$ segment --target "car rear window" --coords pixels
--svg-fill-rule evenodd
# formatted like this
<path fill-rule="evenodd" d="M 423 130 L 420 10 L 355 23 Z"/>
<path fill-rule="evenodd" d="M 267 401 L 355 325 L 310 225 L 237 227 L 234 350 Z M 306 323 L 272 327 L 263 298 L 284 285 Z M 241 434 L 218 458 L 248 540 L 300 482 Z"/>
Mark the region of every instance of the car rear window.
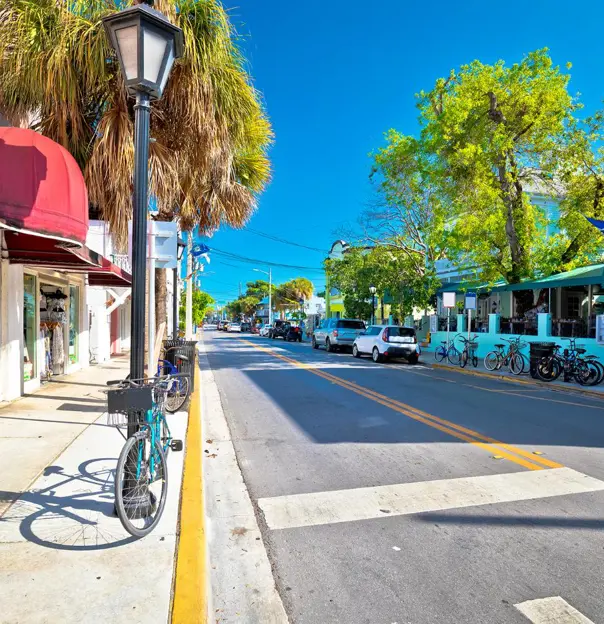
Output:
<path fill-rule="evenodd" d="M 365 325 L 362 321 L 350 320 L 339 320 L 337 323 L 337 328 L 344 329 L 348 329 L 361 330 L 365 329 Z"/>
<path fill-rule="evenodd" d="M 415 336 L 415 329 L 411 328 L 403 327 L 389 327 L 389 336 L 411 337 Z"/>

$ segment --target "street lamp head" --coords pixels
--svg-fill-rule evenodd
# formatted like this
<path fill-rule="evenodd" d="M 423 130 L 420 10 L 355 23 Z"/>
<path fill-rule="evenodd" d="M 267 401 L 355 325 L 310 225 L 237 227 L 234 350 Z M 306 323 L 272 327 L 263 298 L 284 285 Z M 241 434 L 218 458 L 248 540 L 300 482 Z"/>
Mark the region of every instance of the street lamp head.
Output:
<path fill-rule="evenodd" d="M 186 244 L 184 240 L 179 237 L 178 236 L 177 243 L 177 260 L 181 260 L 185 249 L 187 245 Z"/>
<path fill-rule="evenodd" d="M 164 15 L 146 3 L 140 3 L 104 18 L 103 22 L 112 47 L 116 51 L 124 77 L 125 83 L 129 93 L 134 96 L 139 92 L 147 93 L 153 98 L 160 99 L 163 92 L 175 59 L 183 56 L 184 42 L 182 30 L 168 21 Z"/>
<path fill-rule="evenodd" d="M 369 288 L 369 292 L 374 296 L 377 290 L 375 286 L 370 286 Z"/>

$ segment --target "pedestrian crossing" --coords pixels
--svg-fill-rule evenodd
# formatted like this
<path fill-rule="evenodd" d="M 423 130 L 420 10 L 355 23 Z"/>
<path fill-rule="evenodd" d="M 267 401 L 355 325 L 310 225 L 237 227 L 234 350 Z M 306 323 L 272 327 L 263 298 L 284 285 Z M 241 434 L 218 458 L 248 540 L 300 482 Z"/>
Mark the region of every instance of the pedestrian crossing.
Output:
<path fill-rule="evenodd" d="M 258 499 L 258 504 L 263 513 L 269 529 L 279 530 L 430 512 L 492 504 L 545 498 L 604 490 L 604 482 L 569 468 L 564 467 L 554 469 L 409 483 L 290 495 Z"/>

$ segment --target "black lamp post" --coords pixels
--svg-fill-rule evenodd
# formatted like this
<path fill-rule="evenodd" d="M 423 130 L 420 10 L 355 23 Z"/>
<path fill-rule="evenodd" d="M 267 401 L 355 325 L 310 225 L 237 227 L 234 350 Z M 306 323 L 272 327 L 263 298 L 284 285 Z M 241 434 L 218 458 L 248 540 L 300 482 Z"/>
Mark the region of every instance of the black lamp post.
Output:
<path fill-rule="evenodd" d="M 371 293 L 372 297 L 372 313 L 371 324 L 374 325 L 375 323 L 375 307 L 376 309 L 375 301 L 376 287 L 372 285 L 372 286 L 369 287 L 369 292 Z"/>
<path fill-rule="evenodd" d="M 110 42 L 116 53 L 121 67 L 128 93 L 136 98 L 135 113 L 135 158 L 133 203 L 132 270 L 131 363 L 130 370 L 131 378 L 138 379 L 144 376 L 145 290 L 148 193 L 148 161 L 150 101 L 161 97 L 175 59 L 181 57 L 183 52 L 183 32 L 167 20 L 164 15 L 145 4 L 138 4 L 107 17 L 103 20 Z"/>
<path fill-rule="evenodd" d="M 173 270 L 173 326 L 172 339 L 175 340 L 178 338 L 179 317 L 178 310 L 179 312 L 178 297 L 178 273 L 180 265 L 180 261 L 182 257 L 187 244 L 179 237 L 177 241 L 177 262 L 176 266 Z"/>
<path fill-rule="evenodd" d="M 111 45 L 117 54 L 128 93 L 136 98 L 134 147 L 135 151 L 133 206 L 132 263 L 132 298 L 130 375 L 132 379 L 139 379 L 144 377 L 145 335 L 145 308 L 147 237 L 149 131 L 151 99 L 160 99 L 175 60 L 183 54 L 183 35 L 181 30 L 169 22 L 164 15 L 144 3 L 140 3 L 104 18 L 103 23 Z M 136 489 L 136 480 L 124 483 L 124 505 L 130 518 L 142 518 L 152 513 L 153 503 L 148 492 Z M 133 436 L 138 427 L 133 412 L 128 421 L 128 436 Z M 136 456 L 128 457 L 130 473 L 135 474 Z M 154 0 L 147 0 L 150 5 Z"/>

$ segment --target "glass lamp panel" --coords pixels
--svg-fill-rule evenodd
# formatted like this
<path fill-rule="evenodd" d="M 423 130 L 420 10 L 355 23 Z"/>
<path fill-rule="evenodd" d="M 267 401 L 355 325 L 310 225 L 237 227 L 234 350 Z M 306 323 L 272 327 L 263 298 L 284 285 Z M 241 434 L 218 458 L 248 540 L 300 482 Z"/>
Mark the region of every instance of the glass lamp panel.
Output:
<path fill-rule="evenodd" d="M 174 51 L 174 43 L 170 41 L 168 53 L 168 58 L 166 64 L 164 73 L 160 87 L 159 91 L 162 93 L 166 85 L 173 65 L 175 60 Z"/>
<path fill-rule="evenodd" d="M 138 75 L 138 39 L 137 35 L 138 31 L 138 27 L 134 25 L 116 30 L 116 38 L 118 43 L 119 51 L 127 80 L 135 79 Z"/>
<path fill-rule="evenodd" d="M 167 42 L 166 38 L 152 30 L 148 29 L 144 29 L 143 34 L 144 73 L 144 79 L 156 84 L 158 84 L 161 78 L 159 75 L 166 50 Z"/>

